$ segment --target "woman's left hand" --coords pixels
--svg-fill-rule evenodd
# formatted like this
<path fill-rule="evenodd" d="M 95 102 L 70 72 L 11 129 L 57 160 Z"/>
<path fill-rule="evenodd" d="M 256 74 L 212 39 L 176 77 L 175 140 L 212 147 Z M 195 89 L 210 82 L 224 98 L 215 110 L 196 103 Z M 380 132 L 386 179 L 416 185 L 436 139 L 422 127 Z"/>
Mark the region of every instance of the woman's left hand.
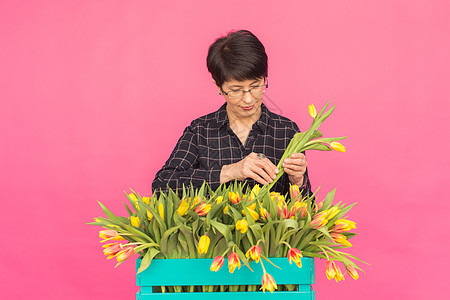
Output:
<path fill-rule="evenodd" d="M 304 174 L 306 171 L 307 164 L 305 155 L 302 153 L 294 153 L 289 157 L 291 158 L 285 158 L 282 165 L 286 174 L 288 174 L 289 179 L 292 184 L 295 184 L 300 187 L 302 186 L 304 178 Z"/>

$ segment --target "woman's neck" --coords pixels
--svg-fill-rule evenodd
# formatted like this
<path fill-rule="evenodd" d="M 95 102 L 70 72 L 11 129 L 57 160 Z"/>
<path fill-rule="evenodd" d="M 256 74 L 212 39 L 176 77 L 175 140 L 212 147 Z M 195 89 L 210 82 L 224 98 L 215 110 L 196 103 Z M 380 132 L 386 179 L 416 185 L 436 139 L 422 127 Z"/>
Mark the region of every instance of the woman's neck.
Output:
<path fill-rule="evenodd" d="M 230 128 L 234 129 L 234 128 L 238 129 L 238 127 L 240 132 L 243 128 L 250 130 L 255 122 L 260 118 L 262 111 L 261 107 L 260 106 L 255 114 L 248 117 L 247 118 L 237 117 L 227 111 L 228 118 L 230 123 Z"/>

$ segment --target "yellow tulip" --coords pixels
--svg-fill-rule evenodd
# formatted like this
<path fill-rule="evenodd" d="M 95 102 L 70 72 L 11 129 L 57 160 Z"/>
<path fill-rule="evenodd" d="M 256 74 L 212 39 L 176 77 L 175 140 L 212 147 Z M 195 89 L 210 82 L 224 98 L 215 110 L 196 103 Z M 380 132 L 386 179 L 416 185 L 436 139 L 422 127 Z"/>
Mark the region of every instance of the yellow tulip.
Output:
<path fill-rule="evenodd" d="M 192 206 L 192 207 L 198 204 L 200 201 L 201 200 L 199 196 L 197 196 L 199 195 L 195 196 Z"/>
<path fill-rule="evenodd" d="M 250 194 L 249 201 L 252 201 L 260 191 L 261 189 L 259 185 L 260 184 L 256 184 L 252 189 Z"/>
<path fill-rule="evenodd" d="M 147 215 L 148 221 L 151 221 L 153 217 L 153 215 L 147 208 Z"/>
<path fill-rule="evenodd" d="M 206 254 L 208 250 L 210 242 L 210 238 L 206 235 L 202 235 L 204 236 L 201 236 L 199 241 L 198 248 L 198 252 L 201 254 Z"/>
<path fill-rule="evenodd" d="M 329 220 L 336 216 L 340 211 L 338 207 L 334 206 L 327 210 L 327 214 L 328 213 L 326 218 L 328 219 L 326 220 Z"/>
<path fill-rule="evenodd" d="M 239 219 L 236 223 L 236 230 L 239 230 L 242 234 L 246 232 L 248 228 L 248 222 L 244 219 L 240 220 Z"/>
<path fill-rule="evenodd" d="M 335 150 L 339 152 L 346 152 L 346 147 L 341 144 L 342 143 L 336 142 L 332 142 L 331 141 L 330 146 L 333 150 Z"/>
<path fill-rule="evenodd" d="M 216 198 L 216 203 L 218 204 L 222 202 L 223 200 L 223 196 L 220 196 Z"/>
<path fill-rule="evenodd" d="M 142 197 L 143 202 L 148 205 L 150 204 L 150 197 Z"/>
<path fill-rule="evenodd" d="M 180 203 L 178 208 L 177 211 L 180 216 L 183 216 L 189 208 L 190 205 L 189 204 L 186 200 L 187 199 L 183 199 Z"/>
<path fill-rule="evenodd" d="M 164 222 L 164 209 L 162 201 L 160 204 L 159 202 L 158 209 L 160 216 Z"/>
<path fill-rule="evenodd" d="M 225 206 L 223 210 L 223 214 L 227 215 L 228 213 L 229 207 L 227 206 Z"/>
<path fill-rule="evenodd" d="M 140 222 L 139 218 L 134 216 L 130 216 L 130 219 L 131 225 L 135 227 L 139 227 Z"/>
<path fill-rule="evenodd" d="M 312 104 L 308 106 L 308 110 L 311 117 L 314 118 L 317 116 L 317 112 L 315 107 L 314 104 Z"/>
<path fill-rule="evenodd" d="M 132 200 L 135 202 L 138 202 L 138 198 L 134 195 L 136 194 L 129 194 L 129 196 L 131 199 Z"/>

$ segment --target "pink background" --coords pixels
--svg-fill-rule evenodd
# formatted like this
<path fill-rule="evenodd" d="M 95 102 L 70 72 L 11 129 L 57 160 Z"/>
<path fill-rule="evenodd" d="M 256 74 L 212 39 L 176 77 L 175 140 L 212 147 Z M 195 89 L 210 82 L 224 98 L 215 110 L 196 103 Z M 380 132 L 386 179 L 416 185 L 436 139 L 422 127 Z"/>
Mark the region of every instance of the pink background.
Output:
<path fill-rule="evenodd" d="M 450 6 L 448 1 L 286 1 L 276 4 L 272 1 L 109 1 L 1 1 L 0 6 L 0 175 L 2 238 L 0 270 L 1 299 L 133 299 L 136 291 L 133 260 L 114 270 L 114 262 L 106 260 L 101 251 L 97 228 L 83 224 L 102 214 L 96 201 L 100 200 L 117 213 L 125 214 L 123 191 L 130 188 L 148 195 L 155 173 L 161 168 L 184 129 L 193 119 L 218 109 L 224 100 L 218 95 L 205 66 L 207 48 L 214 39 L 232 29 L 249 29 L 262 40 L 269 56 L 270 87 L 265 101 L 269 109 L 292 119 L 304 130 L 309 126 L 308 103 L 321 107 L 328 101 L 338 104 L 336 110 L 321 130 L 328 136 L 347 135 L 347 154 L 308 152 L 311 181 L 314 189 L 321 185 L 320 196 L 337 186 L 337 199 L 358 205 L 350 212 L 350 218 L 357 222 L 359 236 L 352 240 L 355 246 L 351 252 L 372 263 L 357 282 L 350 278 L 339 284 L 326 280 L 322 262 L 317 263 L 316 299 L 444 299 L 449 265 L 448 254 L 448 200 L 450 80 Z"/>

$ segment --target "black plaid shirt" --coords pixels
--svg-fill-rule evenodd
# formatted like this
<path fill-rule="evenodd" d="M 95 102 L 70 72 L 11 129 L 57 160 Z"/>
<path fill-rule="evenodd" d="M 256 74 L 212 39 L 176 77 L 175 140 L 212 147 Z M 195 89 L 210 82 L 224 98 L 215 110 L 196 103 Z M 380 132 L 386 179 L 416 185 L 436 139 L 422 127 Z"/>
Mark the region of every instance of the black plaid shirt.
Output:
<path fill-rule="evenodd" d="M 253 125 L 244 146 L 230 127 L 225 102 L 219 110 L 192 121 L 191 125 L 186 127 L 165 165 L 158 171 L 152 184 L 152 190 L 159 195 L 159 190 L 167 192 L 167 185 L 174 190 L 177 188 L 182 189 L 183 185 L 190 188 L 191 182 L 194 188 L 200 188 L 205 179 L 213 191 L 220 186 L 220 175 L 222 166 L 238 162 L 244 158 L 252 152 L 265 154 L 273 164 L 277 165 L 294 134 L 300 131 L 296 123 L 284 117 L 269 111 L 265 105 L 261 104 L 262 113 L 260 117 Z M 285 172 L 272 188 L 272 191 L 276 191 L 285 195 L 289 190 L 289 178 Z M 305 192 L 312 193 L 307 171 L 303 187 Z M 250 188 L 258 183 L 254 180 L 247 177 L 247 184 Z"/>

